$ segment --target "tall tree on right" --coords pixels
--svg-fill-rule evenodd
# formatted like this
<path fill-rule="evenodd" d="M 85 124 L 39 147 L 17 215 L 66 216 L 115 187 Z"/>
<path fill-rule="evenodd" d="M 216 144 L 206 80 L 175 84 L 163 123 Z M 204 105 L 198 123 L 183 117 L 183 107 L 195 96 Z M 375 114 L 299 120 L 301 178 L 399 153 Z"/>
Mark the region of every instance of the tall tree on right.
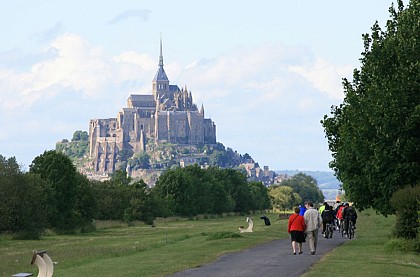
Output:
<path fill-rule="evenodd" d="M 343 80 L 345 98 L 342 104 L 332 107 L 330 118 L 326 114 L 321 122 L 325 130 L 333 160 L 329 164 L 342 182 L 347 196 L 361 209 L 372 207 L 384 215 L 392 214 L 395 212 L 389 201 L 393 193 L 407 185 L 414 187 L 420 185 L 420 0 L 411 0 L 406 9 L 403 5 L 403 1 L 399 0 L 397 9 L 390 7 L 390 18 L 386 24 L 386 31 L 382 30 L 377 22 L 373 25 L 371 34 L 363 34 L 364 48 L 361 59 L 361 68 L 354 70 L 352 81 Z"/>

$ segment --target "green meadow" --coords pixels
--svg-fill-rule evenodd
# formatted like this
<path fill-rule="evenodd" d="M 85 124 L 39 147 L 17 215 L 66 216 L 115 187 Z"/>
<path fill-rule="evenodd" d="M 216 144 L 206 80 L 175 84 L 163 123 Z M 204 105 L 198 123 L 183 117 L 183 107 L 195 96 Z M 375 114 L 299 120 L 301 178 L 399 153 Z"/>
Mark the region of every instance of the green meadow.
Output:
<path fill-rule="evenodd" d="M 271 240 L 287 238 L 287 220 L 279 219 L 279 215 L 268 213 L 272 226 L 265 226 L 260 214 L 251 215 L 254 221 L 254 233 L 239 234 L 238 226 L 247 226 L 246 216 L 228 215 L 215 217 L 211 216 L 203 216 L 190 219 L 182 218 L 157 219 L 154 227 L 140 223 L 130 226 L 117 222 L 96 222 L 97 230 L 93 233 L 66 235 L 45 234 L 40 240 L 13 240 L 6 235 L 0 236 L 0 275 L 9 277 L 17 272 L 31 272 L 37 274 L 37 267 L 30 265 L 32 250 L 46 250 L 56 263 L 54 276 L 66 277 L 85 276 L 162 276 L 213 261 L 220 255 L 248 248 Z M 389 238 L 396 218 L 392 217 L 385 218 L 369 211 L 360 213 L 356 240 L 350 240 L 322 258 L 305 276 L 314 276 L 343 273 L 353 276 L 415 276 L 419 274 L 419 256 L 414 252 L 398 250 L 407 242 L 397 241 Z"/>
<path fill-rule="evenodd" d="M 222 216 L 203 216 L 190 219 L 180 218 L 156 219 L 154 227 L 138 223 L 128 227 L 126 224 L 115 222 L 96 222 L 97 231 L 91 233 L 71 235 L 44 235 L 41 240 L 12 240 L 6 236 L 0 236 L 0 254 L 2 258 L 0 265 L 1 276 L 10 276 L 15 273 L 22 272 L 37 272 L 37 267 L 30 265 L 33 249 L 46 250 L 52 259 L 57 263 L 54 269 L 54 275 L 62 277 L 87 276 L 140 276 L 161 276 L 212 261 L 222 254 L 251 247 L 258 244 L 275 239 L 288 237 L 285 220 L 278 220 L 278 214 L 266 214 L 272 222 L 272 226 L 265 226 L 260 214 L 250 216 L 254 219 L 254 232 L 241 234 L 238 230 L 239 226 L 248 226 L 245 216 L 226 215 Z"/>

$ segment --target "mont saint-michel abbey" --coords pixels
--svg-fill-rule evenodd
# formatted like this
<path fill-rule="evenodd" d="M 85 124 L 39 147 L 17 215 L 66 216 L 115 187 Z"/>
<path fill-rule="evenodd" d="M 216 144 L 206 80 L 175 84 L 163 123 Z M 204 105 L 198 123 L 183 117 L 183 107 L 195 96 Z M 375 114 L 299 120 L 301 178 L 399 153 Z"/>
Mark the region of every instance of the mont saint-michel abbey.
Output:
<path fill-rule="evenodd" d="M 162 42 L 160 42 L 160 55 L 157 73 L 152 81 L 152 94 L 129 95 L 127 102 L 127 107 L 122 109 L 115 118 L 90 120 L 89 132 L 90 144 L 90 157 L 93 162 L 93 170 L 97 173 L 110 173 L 117 169 L 118 154 L 124 150 L 132 151 L 134 153 L 146 150 L 146 143 L 151 141 L 157 144 L 164 142 L 185 145 L 203 145 L 216 143 L 216 127 L 213 121 L 205 117 L 203 104 L 199 110 L 193 101 L 191 92 L 186 87 L 181 89 L 176 85 L 171 85 L 164 69 L 162 50 Z"/>

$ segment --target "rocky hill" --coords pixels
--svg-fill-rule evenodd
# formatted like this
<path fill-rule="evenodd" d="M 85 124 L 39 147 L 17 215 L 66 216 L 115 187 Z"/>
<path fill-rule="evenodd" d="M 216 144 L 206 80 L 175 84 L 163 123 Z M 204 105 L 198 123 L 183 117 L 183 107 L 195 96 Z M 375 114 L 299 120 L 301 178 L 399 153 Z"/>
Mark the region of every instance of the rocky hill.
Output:
<path fill-rule="evenodd" d="M 129 172 L 134 177 L 144 178 L 146 173 L 154 171 L 163 171 L 174 166 L 186 166 L 192 164 L 197 164 L 201 166 L 218 166 L 224 168 L 236 168 L 245 163 L 253 162 L 252 157 L 246 153 L 242 155 L 230 148 L 225 146 L 221 143 L 217 143 L 212 145 L 203 145 L 199 146 L 189 145 L 180 145 L 168 143 L 160 143 L 156 144 L 153 140 L 148 140 L 146 146 L 146 151 L 139 151 L 135 153 L 132 151 L 121 151 L 118 155 L 117 168 Z M 64 139 L 56 143 L 56 150 L 65 154 L 71 158 L 79 171 L 87 175 L 91 175 L 93 171 L 91 158 L 89 158 L 89 139 L 87 131 L 75 131 L 72 140 Z"/>

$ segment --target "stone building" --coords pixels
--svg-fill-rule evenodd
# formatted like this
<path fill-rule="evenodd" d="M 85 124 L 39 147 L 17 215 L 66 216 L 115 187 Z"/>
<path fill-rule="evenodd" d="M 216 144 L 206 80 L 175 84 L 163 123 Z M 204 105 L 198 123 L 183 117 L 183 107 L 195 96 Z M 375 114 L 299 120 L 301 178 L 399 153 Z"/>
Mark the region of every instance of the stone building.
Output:
<path fill-rule="evenodd" d="M 213 121 L 205 117 L 203 104 L 199 110 L 193 101 L 191 92 L 186 87 L 181 89 L 176 85 L 171 85 L 164 69 L 161 40 L 158 70 L 152 82 L 152 94 L 144 95 L 130 95 L 127 101 L 127 106 L 118 113 L 116 118 L 100 119 L 91 119 L 89 128 L 90 150 L 89 154 L 92 161 L 94 173 L 109 173 L 115 171 L 119 156 L 127 152 L 132 153 L 146 150 L 146 143 L 152 142 L 157 144 L 163 142 L 185 145 L 203 145 L 216 143 L 216 127 Z"/>

